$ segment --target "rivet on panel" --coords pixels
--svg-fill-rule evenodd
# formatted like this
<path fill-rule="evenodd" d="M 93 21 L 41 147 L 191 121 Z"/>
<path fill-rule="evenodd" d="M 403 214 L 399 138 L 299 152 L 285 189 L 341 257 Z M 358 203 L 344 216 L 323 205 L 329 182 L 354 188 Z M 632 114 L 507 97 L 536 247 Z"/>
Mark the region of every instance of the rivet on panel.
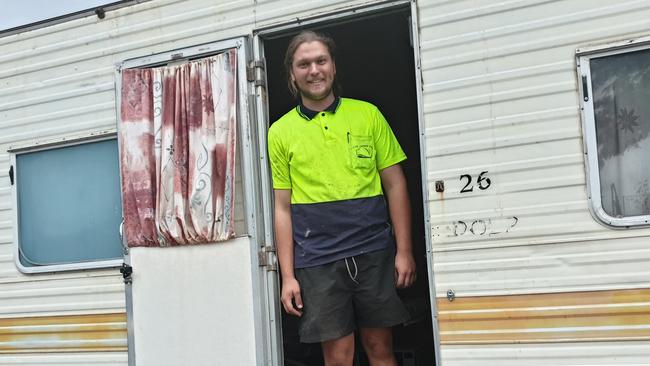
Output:
<path fill-rule="evenodd" d="M 436 181 L 435 182 L 435 188 L 436 192 L 444 192 L 444 181 L 440 180 Z"/>
<path fill-rule="evenodd" d="M 456 296 L 455 297 L 455 292 L 451 289 L 450 288 L 447 292 L 447 297 L 448 301 L 452 302 L 454 301 Z"/>

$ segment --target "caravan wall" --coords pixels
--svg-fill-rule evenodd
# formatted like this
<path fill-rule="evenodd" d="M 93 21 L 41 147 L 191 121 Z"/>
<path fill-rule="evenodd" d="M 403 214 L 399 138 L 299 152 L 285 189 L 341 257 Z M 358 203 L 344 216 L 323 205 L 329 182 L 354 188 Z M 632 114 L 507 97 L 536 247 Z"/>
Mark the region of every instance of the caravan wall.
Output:
<path fill-rule="evenodd" d="M 590 212 L 579 79 L 576 69 L 576 49 L 650 35 L 650 1 L 565 0 L 561 1 L 507 1 L 416 1 L 422 90 L 423 142 L 430 250 L 435 292 L 442 365 L 646 365 L 650 356 L 650 230 L 645 228 L 613 229 L 599 223 Z M 129 59 L 251 34 L 255 29 L 378 3 L 373 1 L 205 0 L 151 0 L 109 10 L 102 20 L 93 14 L 0 37 L 0 365 L 127 365 L 125 290 L 118 268 L 23 274 L 17 268 L 15 258 L 15 205 L 8 173 L 12 156 L 7 150 L 94 134 L 116 132 L 116 65 Z M 252 352 L 263 348 L 255 332 L 252 314 L 240 331 L 250 343 L 242 345 L 223 337 L 213 350 Z M 246 273 L 253 273 L 247 242 L 232 251 Z M 236 297 L 223 297 L 223 308 L 236 308 Z M 444 192 L 436 192 L 437 181 L 444 182 Z M 258 356 L 257 365 L 267 362 Z"/>
<path fill-rule="evenodd" d="M 576 49 L 650 35 L 650 1 L 506 1 L 500 2 L 440 1 L 420 5 L 420 18 L 429 195 L 434 270 L 443 365 L 646 365 L 650 357 L 650 230 L 642 228 L 608 228 L 591 215 L 581 112 L 581 87 L 576 70 Z M 445 192 L 437 193 L 433 184 L 440 179 L 445 182 Z"/>

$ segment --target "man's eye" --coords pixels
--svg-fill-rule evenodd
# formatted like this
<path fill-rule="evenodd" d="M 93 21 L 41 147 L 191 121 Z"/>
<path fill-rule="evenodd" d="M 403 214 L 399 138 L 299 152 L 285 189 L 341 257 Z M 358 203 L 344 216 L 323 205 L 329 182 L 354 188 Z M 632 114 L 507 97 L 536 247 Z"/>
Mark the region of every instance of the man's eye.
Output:
<path fill-rule="evenodd" d="M 320 59 L 316 62 L 320 65 L 322 65 L 326 63 L 326 59 Z"/>

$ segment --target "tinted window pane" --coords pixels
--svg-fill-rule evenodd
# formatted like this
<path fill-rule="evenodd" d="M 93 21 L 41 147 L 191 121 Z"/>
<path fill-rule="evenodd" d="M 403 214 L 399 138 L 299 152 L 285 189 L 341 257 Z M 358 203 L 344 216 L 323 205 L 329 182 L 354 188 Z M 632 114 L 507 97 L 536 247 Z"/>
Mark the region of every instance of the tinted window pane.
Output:
<path fill-rule="evenodd" d="M 121 203 L 119 179 L 117 140 L 107 140 L 16 155 L 16 164 L 19 217 L 19 241 L 21 253 L 21 262 L 26 266 L 48 265 L 121 258 L 121 242 L 119 236 L 119 227 L 121 220 Z"/>
<path fill-rule="evenodd" d="M 597 139 L 601 194 L 603 209 L 612 217 L 622 217 L 650 215 L 650 49 L 635 52 L 592 59 L 590 63 Z"/>

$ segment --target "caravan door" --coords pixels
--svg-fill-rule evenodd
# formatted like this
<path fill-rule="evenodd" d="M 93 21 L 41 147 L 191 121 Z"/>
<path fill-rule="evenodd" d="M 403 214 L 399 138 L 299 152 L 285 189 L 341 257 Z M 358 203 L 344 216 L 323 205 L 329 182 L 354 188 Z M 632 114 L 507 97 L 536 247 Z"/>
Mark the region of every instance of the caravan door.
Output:
<path fill-rule="evenodd" d="M 260 256 L 270 235 L 261 202 L 257 128 L 254 123 L 254 106 L 250 103 L 253 83 L 247 75 L 249 56 L 247 38 L 237 38 L 125 61 L 118 68 L 118 84 L 122 80 L 121 74 L 124 69 L 162 66 L 187 62 L 232 50 L 236 50 L 236 122 L 235 215 L 235 238 L 218 243 L 161 247 L 125 247 L 125 262 L 124 275 L 126 284 L 129 339 L 129 365 L 277 365 L 277 352 L 273 352 L 269 315 L 267 308 L 267 271 L 260 267 Z M 118 101 L 122 85 L 118 85 Z"/>

